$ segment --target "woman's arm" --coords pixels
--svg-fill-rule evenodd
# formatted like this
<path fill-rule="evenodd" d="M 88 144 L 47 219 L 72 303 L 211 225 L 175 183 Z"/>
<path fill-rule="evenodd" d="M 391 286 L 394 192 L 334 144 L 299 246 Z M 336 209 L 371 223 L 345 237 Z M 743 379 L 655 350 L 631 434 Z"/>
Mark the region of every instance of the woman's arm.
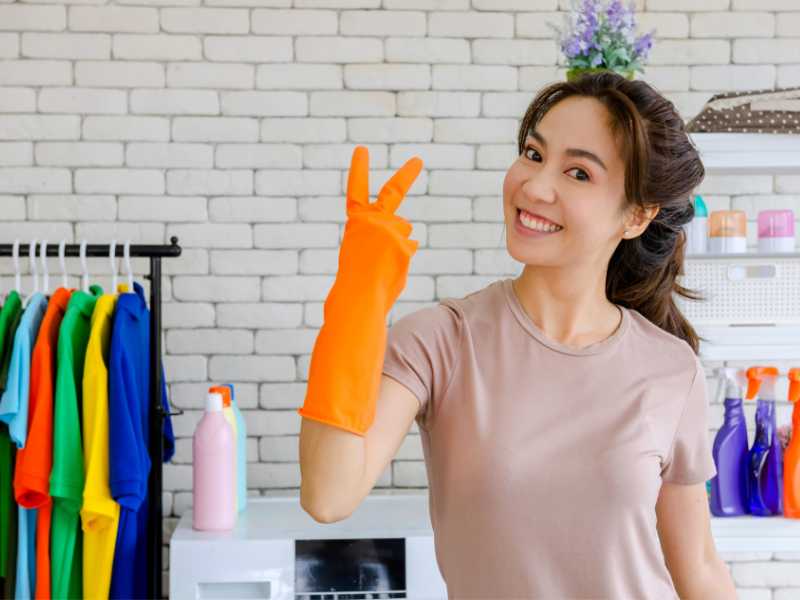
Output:
<path fill-rule="evenodd" d="M 711 531 L 710 514 L 705 483 L 684 485 L 664 482 L 662 485 L 656 507 L 658 533 L 666 563 L 679 597 L 683 599 L 737 600 L 736 590 L 728 569 L 717 553 Z"/>
<path fill-rule="evenodd" d="M 419 401 L 406 387 L 386 375 L 382 375 L 374 420 L 364 437 L 311 419 L 302 418 L 299 444 L 301 477 L 300 503 L 304 510 L 319 522 L 330 523 L 347 518 L 368 494 L 396 453 L 409 430 L 419 408 Z"/>

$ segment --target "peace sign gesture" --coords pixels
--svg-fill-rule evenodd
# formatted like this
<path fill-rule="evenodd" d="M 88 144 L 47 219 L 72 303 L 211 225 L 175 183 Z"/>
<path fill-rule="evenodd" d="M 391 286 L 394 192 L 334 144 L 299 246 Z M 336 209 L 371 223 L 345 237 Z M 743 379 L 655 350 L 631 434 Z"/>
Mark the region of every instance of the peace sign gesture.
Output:
<path fill-rule="evenodd" d="M 410 235 L 411 225 L 394 214 L 423 167 L 423 161 L 418 157 L 412 157 L 384 184 L 379 193 L 376 203 L 369 203 L 368 165 L 369 161 L 368 149 L 364 146 L 359 145 L 354 149 L 348 178 L 347 195 L 347 217 L 353 217 L 356 213 L 367 210 L 379 213 L 397 226 L 404 236 Z"/>

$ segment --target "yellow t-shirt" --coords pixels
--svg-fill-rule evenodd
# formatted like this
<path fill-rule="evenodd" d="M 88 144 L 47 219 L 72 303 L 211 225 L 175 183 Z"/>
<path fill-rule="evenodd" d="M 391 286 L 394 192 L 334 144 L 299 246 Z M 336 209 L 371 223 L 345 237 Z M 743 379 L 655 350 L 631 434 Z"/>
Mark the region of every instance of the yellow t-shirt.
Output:
<path fill-rule="evenodd" d="M 116 295 L 106 294 L 98 298 L 92 315 L 90 334 L 86 352 L 82 389 L 83 396 L 82 413 L 85 483 L 82 508 L 80 512 L 83 532 L 83 579 L 84 599 L 108 599 L 120 510 L 119 504 L 112 498 L 109 485 L 109 435 L 108 360 Z"/>

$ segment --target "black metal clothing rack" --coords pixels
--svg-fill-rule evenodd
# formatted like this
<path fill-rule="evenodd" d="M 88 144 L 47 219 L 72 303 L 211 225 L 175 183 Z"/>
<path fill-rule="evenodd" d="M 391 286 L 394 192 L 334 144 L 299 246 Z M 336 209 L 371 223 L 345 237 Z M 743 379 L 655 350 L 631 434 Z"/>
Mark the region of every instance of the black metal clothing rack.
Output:
<path fill-rule="evenodd" d="M 162 496 L 163 424 L 166 414 L 163 409 L 161 399 L 161 258 L 180 257 L 181 251 L 177 237 L 172 237 L 168 245 L 130 245 L 128 254 L 132 257 L 148 257 L 150 261 L 150 273 L 146 276 L 150 281 L 150 424 L 149 452 L 151 461 L 149 480 L 148 565 L 149 578 L 148 585 L 149 598 L 162 599 L 162 554 L 163 536 L 162 521 L 163 517 Z M 85 257 L 109 257 L 111 244 L 86 244 Z M 64 256 L 80 256 L 80 244 L 65 244 Z M 0 256 L 13 256 L 13 244 L 0 244 Z M 48 245 L 46 253 L 47 257 L 59 255 L 58 244 Z M 18 250 L 21 258 L 29 255 L 29 244 L 20 244 Z M 117 243 L 115 256 L 123 257 L 124 247 Z M 179 409 L 169 415 L 183 414 Z M 39 250 L 34 247 L 34 254 Z"/>

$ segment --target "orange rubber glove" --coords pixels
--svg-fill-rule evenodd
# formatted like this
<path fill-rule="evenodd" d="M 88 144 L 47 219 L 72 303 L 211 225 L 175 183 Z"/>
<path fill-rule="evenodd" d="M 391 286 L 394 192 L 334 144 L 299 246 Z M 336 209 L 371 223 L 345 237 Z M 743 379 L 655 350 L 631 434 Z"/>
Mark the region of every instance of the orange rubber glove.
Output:
<path fill-rule="evenodd" d="M 382 188 L 375 203 L 369 203 L 368 170 L 368 149 L 357 145 L 352 155 L 346 197 L 347 219 L 340 248 L 337 276 L 324 304 L 323 324 L 315 342 L 311 357 L 307 389 L 303 407 L 296 411 L 302 416 L 364 436 L 374 418 L 387 337 L 386 316 L 406 284 L 409 263 L 419 244 L 408 238 L 412 230 L 411 224 L 394 213 L 421 170 L 423 163 L 419 157 L 410 158 Z"/>

